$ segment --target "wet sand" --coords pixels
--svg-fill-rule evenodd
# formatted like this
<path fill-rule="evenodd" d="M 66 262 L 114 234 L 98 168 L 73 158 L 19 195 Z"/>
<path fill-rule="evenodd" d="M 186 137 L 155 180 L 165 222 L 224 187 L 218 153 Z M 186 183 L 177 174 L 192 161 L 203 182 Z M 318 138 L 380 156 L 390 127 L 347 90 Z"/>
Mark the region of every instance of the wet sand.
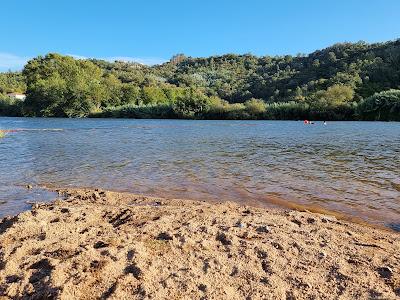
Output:
<path fill-rule="evenodd" d="M 333 216 L 315 213 L 252 207 L 229 202 L 218 203 L 173 199 L 154 198 L 130 194 L 87 189 L 59 190 L 61 200 L 45 204 L 35 204 L 31 210 L 0 221 L 0 299 L 51 299 L 55 298 L 62 299 L 400 299 L 400 234 L 337 219 Z"/>

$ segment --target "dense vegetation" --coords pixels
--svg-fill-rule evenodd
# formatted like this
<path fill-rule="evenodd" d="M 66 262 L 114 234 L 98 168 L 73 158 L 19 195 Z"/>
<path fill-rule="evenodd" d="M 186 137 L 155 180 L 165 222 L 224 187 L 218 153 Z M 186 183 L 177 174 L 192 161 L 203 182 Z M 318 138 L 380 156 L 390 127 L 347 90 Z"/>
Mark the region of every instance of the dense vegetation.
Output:
<path fill-rule="evenodd" d="M 388 90 L 373 95 L 360 102 L 357 108 L 357 114 L 361 120 L 389 120 L 400 121 L 400 90 Z"/>
<path fill-rule="evenodd" d="M 249 54 L 241 55 L 230 54 L 205 58 L 193 58 L 180 54 L 173 57 L 169 62 L 151 67 L 133 63 L 92 60 L 81 60 L 55 54 L 35 58 L 28 62 L 22 73 L 0 73 L 0 114 L 7 115 L 73 117 L 191 118 L 226 119 L 273 119 L 380 120 L 400 120 L 400 40 L 385 43 L 369 44 L 363 42 L 336 44 L 323 50 L 316 51 L 308 55 L 287 56 L 269 56 L 257 57 Z M 6 92 L 26 92 L 28 98 L 23 102 L 6 98 Z"/>

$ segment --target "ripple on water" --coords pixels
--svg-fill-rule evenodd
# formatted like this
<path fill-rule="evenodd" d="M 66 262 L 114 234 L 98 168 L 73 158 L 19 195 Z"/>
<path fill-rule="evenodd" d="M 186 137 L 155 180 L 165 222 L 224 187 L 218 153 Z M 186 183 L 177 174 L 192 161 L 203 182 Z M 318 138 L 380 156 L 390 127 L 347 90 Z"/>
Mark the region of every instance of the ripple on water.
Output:
<path fill-rule="evenodd" d="M 326 126 L 307 127 L 300 122 L 270 121 L 194 121 L 172 120 L 98 120 L 36 119 L 0 118 L 0 129 L 25 129 L 11 133 L 0 144 L 0 172 L 1 198 L 8 202 L 0 205 L 1 213 L 12 213 L 25 209 L 24 200 L 46 198 L 44 193 L 34 194 L 14 188 L 18 184 L 48 184 L 54 186 L 98 186 L 104 188 L 142 193 L 150 192 L 177 197 L 226 199 L 242 202 L 266 201 L 264 196 L 273 194 L 285 199 L 303 204 L 319 204 L 328 209 L 334 209 L 380 223 L 397 224 L 400 217 L 400 184 L 399 180 L 400 158 L 400 123 L 331 122 Z"/>

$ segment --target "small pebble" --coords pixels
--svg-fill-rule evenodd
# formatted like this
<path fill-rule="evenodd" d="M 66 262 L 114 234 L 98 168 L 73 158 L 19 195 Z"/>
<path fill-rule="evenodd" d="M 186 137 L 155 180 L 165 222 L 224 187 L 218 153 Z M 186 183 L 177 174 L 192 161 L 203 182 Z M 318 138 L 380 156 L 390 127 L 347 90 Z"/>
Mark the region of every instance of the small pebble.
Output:
<path fill-rule="evenodd" d="M 220 232 L 220 233 L 217 234 L 216 240 L 221 242 L 222 244 L 226 246 L 228 245 L 232 245 L 232 243 L 230 239 L 229 239 L 225 233 Z"/>
<path fill-rule="evenodd" d="M 307 217 L 307 221 L 309 224 L 313 224 L 317 221 L 313 218 L 309 217 L 308 219 Z"/>
<path fill-rule="evenodd" d="M 391 278 L 393 274 L 393 270 L 389 267 L 386 266 L 378 268 L 378 272 L 381 277 L 383 278 L 387 278 L 387 279 Z"/>
<path fill-rule="evenodd" d="M 96 242 L 93 246 L 93 248 L 98 249 L 104 248 L 108 246 L 109 244 L 102 241 L 100 241 Z"/>
<path fill-rule="evenodd" d="M 207 291 L 207 286 L 204 284 L 200 284 L 198 287 L 200 291 L 205 292 Z"/>
<path fill-rule="evenodd" d="M 169 233 L 165 232 L 161 232 L 157 237 L 156 239 L 158 240 L 162 240 L 166 241 L 174 239 L 173 238 Z"/>
<path fill-rule="evenodd" d="M 247 226 L 243 223 L 239 221 L 235 224 L 235 227 L 244 228 Z"/>
<path fill-rule="evenodd" d="M 269 233 L 270 231 L 269 227 L 267 226 L 260 226 L 256 228 L 256 231 L 260 233 Z"/>

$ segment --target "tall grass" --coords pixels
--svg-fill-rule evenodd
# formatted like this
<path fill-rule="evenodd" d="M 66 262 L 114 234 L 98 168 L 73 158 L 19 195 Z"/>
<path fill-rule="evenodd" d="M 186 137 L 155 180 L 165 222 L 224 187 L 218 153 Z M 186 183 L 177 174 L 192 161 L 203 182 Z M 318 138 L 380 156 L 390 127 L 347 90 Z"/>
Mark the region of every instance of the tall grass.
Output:
<path fill-rule="evenodd" d="M 112 107 L 108 107 L 101 111 L 89 115 L 89 117 L 100 118 L 134 118 L 139 119 L 158 118 L 163 119 L 176 117 L 170 104 L 160 104 L 142 105 L 128 104 L 122 106 Z"/>
<path fill-rule="evenodd" d="M 217 101 L 211 102 L 202 112 L 191 115 L 189 114 L 184 115 L 186 119 L 219 119 L 242 120 L 248 119 L 261 120 L 300 120 L 304 119 L 317 120 L 350 120 L 354 119 L 356 104 L 346 104 L 339 106 L 332 107 L 322 106 L 312 106 L 306 103 L 291 102 L 271 103 L 267 104 L 252 100 L 250 102 L 230 104 L 224 101 Z M 182 117 L 174 108 L 174 104 L 162 104 L 140 105 L 129 104 L 121 106 L 106 108 L 99 112 L 93 113 L 89 117 L 106 118 L 132 118 L 141 119 L 152 118 L 169 119 Z"/>

